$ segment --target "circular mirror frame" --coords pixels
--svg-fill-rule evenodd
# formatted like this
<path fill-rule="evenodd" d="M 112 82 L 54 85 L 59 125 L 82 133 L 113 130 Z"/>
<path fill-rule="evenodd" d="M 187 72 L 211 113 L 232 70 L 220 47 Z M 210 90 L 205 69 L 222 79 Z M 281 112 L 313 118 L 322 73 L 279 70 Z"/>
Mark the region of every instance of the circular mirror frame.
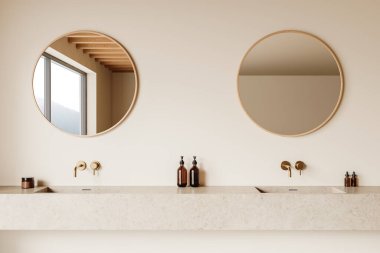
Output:
<path fill-rule="evenodd" d="M 306 32 L 298 30 L 281 30 L 269 34 L 263 37 L 256 42 L 250 47 L 248 49 L 244 55 L 239 65 L 237 77 L 237 91 L 240 103 L 247 116 L 259 127 L 267 132 L 277 135 L 285 137 L 294 137 L 303 136 L 315 132 L 321 128 L 330 121 L 337 111 L 341 103 L 343 97 L 344 89 L 344 77 L 342 67 L 339 60 L 337 56 L 329 45 L 324 41 L 320 38 L 313 34 Z M 268 38 L 283 33 L 292 33 L 299 34 L 311 37 L 311 38 L 315 39 L 323 45 L 330 53 L 334 59 L 337 66 L 339 70 L 340 84 L 340 91 L 338 99 L 333 111 L 330 114 L 323 122 L 316 127 L 308 131 L 302 133 L 296 134 L 289 134 L 289 135 L 277 133 L 269 130 L 260 125 L 249 115 L 242 102 L 240 94 L 239 83 L 239 79 L 240 71 L 244 61 L 249 53 L 254 49 L 254 47 Z"/>
<path fill-rule="evenodd" d="M 66 33 L 55 39 L 46 47 L 43 50 L 39 55 L 37 60 L 33 69 L 32 78 L 32 83 L 31 87 L 32 89 L 33 99 L 35 103 L 36 108 L 43 118 L 52 126 L 62 132 L 71 136 L 87 138 L 100 136 L 109 132 L 120 126 L 123 121 L 128 117 L 134 107 L 136 103 L 139 89 L 139 82 L 137 70 L 133 59 L 130 54 L 127 50 L 122 44 L 112 37 L 104 33 L 94 31 L 90 30 L 79 30 L 75 31 Z M 37 67 L 38 62 L 41 56 L 53 43 L 62 38 L 69 35 L 75 33 L 91 33 L 103 36 L 118 44 L 124 52 L 129 58 L 131 62 L 134 73 L 135 81 L 135 90 L 132 101 L 130 106 L 123 117 L 115 124 L 111 127 L 104 131 L 91 135 L 79 135 L 67 132 L 61 129 L 50 122 L 44 115 L 39 108 L 34 92 L 33 83 L 35 71 Z"/>

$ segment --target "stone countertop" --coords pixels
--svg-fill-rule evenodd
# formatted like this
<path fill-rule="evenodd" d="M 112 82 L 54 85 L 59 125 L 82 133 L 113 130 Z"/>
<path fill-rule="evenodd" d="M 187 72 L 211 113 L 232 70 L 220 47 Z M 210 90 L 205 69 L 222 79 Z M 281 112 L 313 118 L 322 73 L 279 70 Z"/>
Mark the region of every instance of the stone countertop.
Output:
<path fill-rule="evenodd" d="M 345 187 L 335 186 L 255 186 L 223 186 L 201 187 L 194 188 L 190 187 L 181 188 L 172 186 L 56 186 L 50 187 L 44 186 L 28 189 L 23 189 L 18 186 L 0 186 L 0 194 L 31 194 L 42 193 L 77 194 L 160 194 L 262 194 L 259 189 L 269 190 L 265 193 L 278 194 L 283 193 L 290 194 L 335 194 L 340 192 L 331 192 L 325 189 L 335 189 L 347 194 L 380 194 L 380 186 Z M 287 191 L 290 189 L 297 189 L 298 192 Z"/>
<path fill-rule="evenodd" d="M 182 188 L 171 186 L 65 186 L 43 187 L 38 187 L 30 189 L 21 189 L 21 187 L 15 186 L 0 186 L 0 194 L 33 194 L 44 193 L 75 194 L 237 194 L 260 193 L 254 186 L 247 187 L 243 186 L 231 186 L 197 187 L 198 188 L 186 187 Z"/>
<path fill-rule="evenodd" d="M 0 230 L 160 230 L 249 230 L 253 231 L 272 230 L 380 230 L 380 187 L 358 187 L 354 188 L 334 187 L 277 187 L 259 186 L 260 191 L 253 187 L 201 187 L 197 188 L 157 187 L 127 187 L 123 186 L 97 187 L 88 186 L 78 187 L 60 186 L 47 188 L 41 187 L 25 190 L 13 186 L 9 187 L 0 187 Z M 297 192 L 287 190 L 297 188 Z"/>

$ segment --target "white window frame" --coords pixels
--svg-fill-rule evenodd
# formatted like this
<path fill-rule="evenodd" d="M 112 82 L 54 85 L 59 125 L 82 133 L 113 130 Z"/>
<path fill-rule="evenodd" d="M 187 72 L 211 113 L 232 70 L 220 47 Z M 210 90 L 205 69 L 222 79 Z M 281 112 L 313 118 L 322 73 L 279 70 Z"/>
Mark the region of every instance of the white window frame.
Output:
<path fill-rule="evenodd" d="M 80 135 L 87 135 L 87 73 L 45 52 L 43 53 L 44 61 L 44 111 L 44 115 L 51 123 L 51 63 L 52 61 L 79 74 L 81 76 L 80 93 L 80 117 L 81 115 L 80 124 Z"/>

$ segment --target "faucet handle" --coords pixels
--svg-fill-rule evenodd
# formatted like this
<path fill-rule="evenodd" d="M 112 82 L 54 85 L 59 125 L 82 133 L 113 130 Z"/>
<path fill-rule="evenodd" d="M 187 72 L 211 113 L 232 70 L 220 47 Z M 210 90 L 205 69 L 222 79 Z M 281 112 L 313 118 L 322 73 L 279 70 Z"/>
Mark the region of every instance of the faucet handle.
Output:
<path fill-rule="evenodd" d="M 301 161 L 297 161 L 295 164 L 295 168 L 298 170 L 299 170 L 301 176 L 302 170 L 304 170 L 306 168 L 306 164 L 305 163 Z"/>
<path fill-rule="evenodd" d="M 101 166 L 100 162 L 96 161 L 92 161 L 94 162 L 91 162 L 90 166 L 93 171 L 93 175 L 97 174 L 96 173 L 96 171 L 100 170 Z"/>
<path fill-rule="evenodd" d="M 287 170 L 289 173 L 289 177 L 291 177 L 291 166 L 290 162 L 286 161 L 283 161 L 281 164 L 281 169 L 283 170 Z"/>

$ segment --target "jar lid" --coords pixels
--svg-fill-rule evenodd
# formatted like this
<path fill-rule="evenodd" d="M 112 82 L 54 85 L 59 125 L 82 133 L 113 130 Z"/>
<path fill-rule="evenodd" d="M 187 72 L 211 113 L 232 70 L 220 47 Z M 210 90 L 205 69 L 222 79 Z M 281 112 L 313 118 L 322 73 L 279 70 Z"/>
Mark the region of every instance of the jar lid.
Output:
<path fill-rule="evenodd" d="M 34 177 L 22 177 L 22 181 L 30 181 L 34 180 Z"/>

